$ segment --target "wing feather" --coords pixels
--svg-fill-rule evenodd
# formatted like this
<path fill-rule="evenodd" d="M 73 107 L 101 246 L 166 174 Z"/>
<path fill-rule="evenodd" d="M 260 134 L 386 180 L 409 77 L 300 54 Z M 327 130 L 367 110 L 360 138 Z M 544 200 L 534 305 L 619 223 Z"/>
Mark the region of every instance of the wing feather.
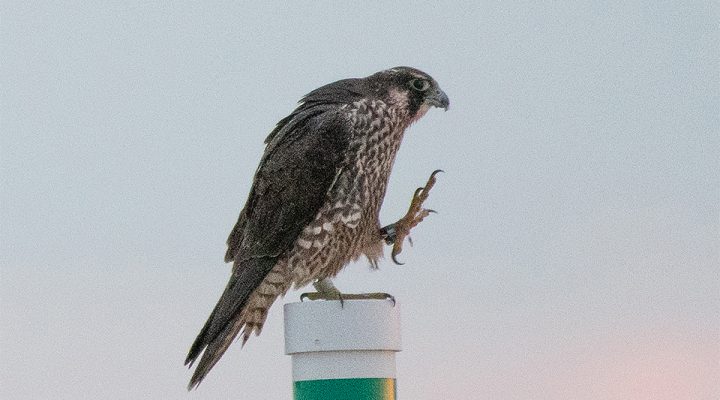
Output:
<path fill-rule="evenodd" d="M 224 336 L 237 334 L 237 330 L 229 329 L 240 314 L 251 293 L 255 290 L 281 257 L 289 251 L 304 227 L 311 222 L 327 199 L 327 193 L 343 163 L 350 136 L 348 124 L 336 108 L 317 104 L 302 104 L 291 116 L 291 120 L 282 120 L 280 129 L 268 145 L 256 174 L 248 199 L 228 240 L 228 250 L 225 257 L 226 261 L 233 260 L 233 273 L 221 297 L 190 350 L 185 363 L 189 366 L 205 351 L 191 382 L 191 386 L 196 386 L 220 357 L 233 339 Z"/>

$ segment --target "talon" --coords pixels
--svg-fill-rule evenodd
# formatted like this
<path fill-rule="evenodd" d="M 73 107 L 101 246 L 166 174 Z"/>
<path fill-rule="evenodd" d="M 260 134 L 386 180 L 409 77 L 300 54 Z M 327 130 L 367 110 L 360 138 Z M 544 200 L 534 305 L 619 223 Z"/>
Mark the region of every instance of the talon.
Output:
<path fill-rule="evenodd" d="M 396 257 L 397 255 L 397 254 L 394 250 L 391 254 L 391 258 L 393 262 L 397 265 L 404 265 L 404 263 L 398 261 Z"/>
<path fill-rule="evenodd" d="M 371 293 L 347 294 L 344 295 L 344 298 L 348 300 L 389 300 L 393 302 L 393 307 L 396 303 L 395 297 L 387 293 L 381 292 L 373 292 Z"/>
<path fill-rule="evenodd" d="M 439 173 L 444 173 L 444 171 L 440 169 L 436 169 L 438 170 L 433 171 L 430 176 L 427 183 L 426 184 L 425 188 L 428 190 L 433 187 L 436 182 L 436 175 Z"/>
<path fill-rule="evenodd" d="M 393 246 L 391 257 L 394 263 L 398 265 L 405 264 L 401 262 L 396 258 L 402 251 L 403 240 L 407 237 L 411 247 L 413 244 L 412 240 L 409 236 L 410 231 L 421 222 L 430 214 L 437 213 L 435 210 L 422 208 L 422 204 L 427 200 L 430 191 L 436 182 L 435 176 L 439 173 L 444 171 L 440 169 L 433 171 L 424 187 L 418 187 L 414 192 L 412 200 L 407 213 L 398 221 L 381 229 L 381 236 L 387 244 L 392 244 Z"/>
<path fill-rule="evenodd" d="M 320 293 L 318 292 L 304 292 L 306 293 L 302 293 L 300 297 L 300 301 L 303 302 L 306 300 L 312 300 L 310 301 L 316 300 L 320 298 Z"/>

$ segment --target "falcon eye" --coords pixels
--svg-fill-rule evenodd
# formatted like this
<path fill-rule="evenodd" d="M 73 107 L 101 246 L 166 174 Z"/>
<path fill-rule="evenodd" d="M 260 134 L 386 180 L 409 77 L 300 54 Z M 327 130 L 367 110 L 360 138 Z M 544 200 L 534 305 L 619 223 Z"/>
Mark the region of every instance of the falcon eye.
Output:
<path fill-rule="evenodd" d="M 422 79 L 414 79 L 409 82 L 411 88 L 418 91 L 426 91 L 430 86 L 430 82 L 426 80 Z"/>

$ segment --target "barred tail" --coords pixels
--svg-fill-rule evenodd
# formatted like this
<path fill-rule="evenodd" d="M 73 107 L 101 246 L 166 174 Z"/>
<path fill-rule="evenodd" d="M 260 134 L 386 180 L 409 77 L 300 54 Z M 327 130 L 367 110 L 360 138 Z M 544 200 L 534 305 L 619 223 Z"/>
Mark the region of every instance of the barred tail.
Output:
<path fill-rule="evenodd" d="M 284 280 L 280 280 L 278 274 L 272 270 L 259 285 L 246 299 L 232 318 L 221 319 L 227 308 L 227 304 L 233 297 L 235 285 L 229 284 L 192 346 L 185 361 L 190 368 L 199 357 L 200 359 L 188 385 L 188 391 L 196 388 L 222 356 L 237 336 L 241 333 L 243 346 L 254 332 L 257 336 L 260 333 L 267 318 L 269 310 L 276 299 L 287 291 L 289 284 Z M 222 329 L 214 333 L 221 322 L 223 324 Z"/>

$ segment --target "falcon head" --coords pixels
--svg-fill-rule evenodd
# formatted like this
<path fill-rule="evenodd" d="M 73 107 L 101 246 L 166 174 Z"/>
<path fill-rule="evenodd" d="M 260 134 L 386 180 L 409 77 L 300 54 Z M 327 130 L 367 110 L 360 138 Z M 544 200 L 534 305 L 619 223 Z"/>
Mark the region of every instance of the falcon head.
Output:
<path fill-rule="evenodd" d="M 341 80 L 321 87 L 307 94 L 301 101 L 301 106 L 285 120 L 280 121 L 279 125 L 283 125 L 295 116 L 310 108 L 345 105 L 356 101 L 372 99 L 380 100 L 388 105 L 393 106 L 406 112 L 403 116 L 413 122 L 423 116 L 430 107 L 439 107 L 447 110 L 449 106 L 448 96 L 440 89 L 436 81 L 429 75 L 417 69 L 410 67 L 397 67 L 384 70 L 364 78 L 354 78 Z"/>
<path fill-rule="evenodd" d="M 412 121 L 419 119 L 427 112 L 430 107 L 438 107 L 447 110 L 449 106 L 449 98 L 440 88 L 436 81 L 429 75 L 417 69 L 410 67 L 401 66 L 378 72 L 365 79 L 369 87 L 379 99 L 406 109 Z"/>

